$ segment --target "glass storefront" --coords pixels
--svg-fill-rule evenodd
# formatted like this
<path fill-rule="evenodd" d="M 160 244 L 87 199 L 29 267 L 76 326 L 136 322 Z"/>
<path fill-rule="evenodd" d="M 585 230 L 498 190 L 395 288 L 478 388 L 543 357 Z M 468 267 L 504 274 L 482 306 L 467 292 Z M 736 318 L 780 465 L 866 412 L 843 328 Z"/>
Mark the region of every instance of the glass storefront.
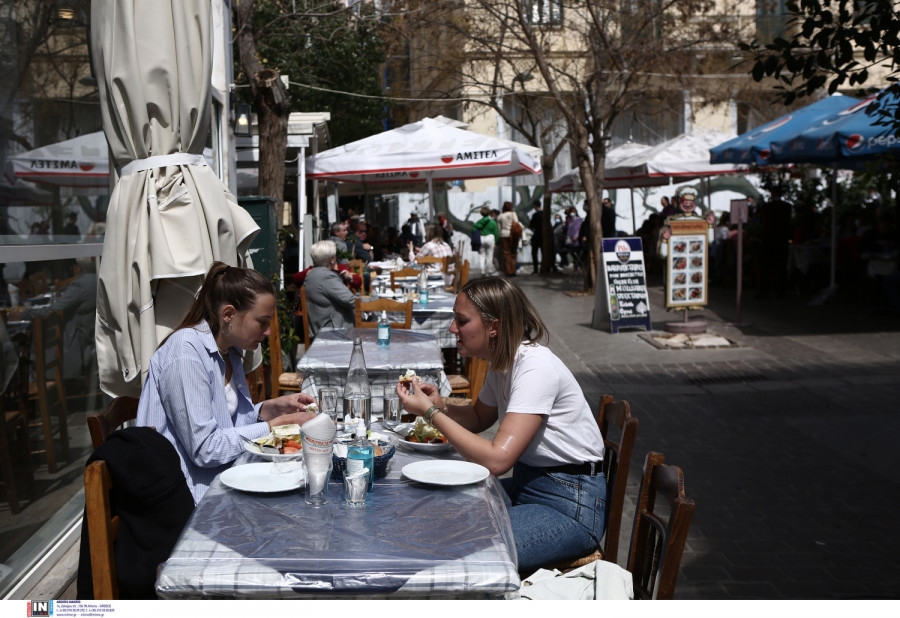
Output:
<path fill-rule="evenodd" d="M 84 462 L 91 451 L 85 417 L 104 409 L 107 398 L 100 392 L 94 341 L 97 259 L 101 252 L 109 190 L 107 146 L 103 136 L 96 84 L 91 76 L 87 43 L 90 1 L 0 0 L 0 261 L 0 346 L 2 353 L 0 392 L 4 414 L 0 442 L 3 490 L 0 494 L 0 592 L 4 597 L 12 586 L 81 515 Z"/>

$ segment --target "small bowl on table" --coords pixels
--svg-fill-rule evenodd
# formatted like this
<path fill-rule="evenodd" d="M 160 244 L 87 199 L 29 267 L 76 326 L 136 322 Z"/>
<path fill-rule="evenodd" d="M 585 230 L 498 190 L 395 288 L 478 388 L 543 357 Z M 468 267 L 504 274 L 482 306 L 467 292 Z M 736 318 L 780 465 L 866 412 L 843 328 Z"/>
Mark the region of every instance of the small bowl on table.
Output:
<path fill-rule="evenodd" d="M 387 473 L 388 464 L 395 453 L 396 449 L 392 443 L 376 439 L 373 443 L 381 447 L 383 451 L 382 455 L 374 457 L 374 468 L 375 478 L 383 478 Z M 333 466 L 332 479 L 337 480 L 342 480 L 347 461 L 346 457 L 339 457 L 333 453 L 332 458 Z"/>

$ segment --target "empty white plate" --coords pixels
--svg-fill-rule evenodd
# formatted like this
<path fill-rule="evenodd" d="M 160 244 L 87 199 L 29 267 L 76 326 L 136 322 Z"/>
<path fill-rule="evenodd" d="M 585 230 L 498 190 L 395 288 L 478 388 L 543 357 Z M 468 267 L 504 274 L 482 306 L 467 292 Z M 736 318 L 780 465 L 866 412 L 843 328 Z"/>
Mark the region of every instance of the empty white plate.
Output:
<path fill-rule="evenodd" d="M 447 460 L 429 460 L 410 463 L 402 468 L 402 474 L 411 480 L 432 485 L 451 486 L 466 485 L 482 481 L 490 475 L 489 470 L 481 465 L 465 461 Z"/>

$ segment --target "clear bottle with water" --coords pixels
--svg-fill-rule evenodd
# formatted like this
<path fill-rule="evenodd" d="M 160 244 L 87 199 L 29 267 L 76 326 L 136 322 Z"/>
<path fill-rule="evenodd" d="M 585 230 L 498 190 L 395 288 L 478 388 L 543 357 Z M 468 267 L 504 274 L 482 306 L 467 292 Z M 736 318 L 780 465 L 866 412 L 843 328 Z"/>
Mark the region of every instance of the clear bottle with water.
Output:
<path fill-rule="evenodd" d="M 390 345 L 391 331 L 390 323 L 387 318 L 386 312 L 382 311 L 381 315 L 378 322 L 377 333 L 377 345 L 382 346 L 386 346 Z"/>
<path fill-rule="evenodd" d="M 344 387 L 344 424 L 355 423 L 357 419 L 362 419 L 367 429 L 371 428 L 371 392 L 364 358 L 362 342 L 360 338 L 355 338 L 347 377 Z"/>
<path fill-rule="evenodd" d="M 426 267 L 423 263 L 417 282 L 417 288 L 418 300 L 420 304 L 427 304 L 429 291 L 428 292 Z"/>

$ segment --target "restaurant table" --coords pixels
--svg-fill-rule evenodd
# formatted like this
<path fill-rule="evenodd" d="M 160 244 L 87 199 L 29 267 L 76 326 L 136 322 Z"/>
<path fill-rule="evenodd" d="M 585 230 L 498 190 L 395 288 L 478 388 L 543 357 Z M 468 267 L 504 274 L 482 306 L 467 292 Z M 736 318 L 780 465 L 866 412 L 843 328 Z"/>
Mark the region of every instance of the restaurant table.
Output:
<path fill-rule="evenodd" d="M 430 291 L 428 303 L 424 304 L 414 301 L 413 306 L 412 322 L 411 329 L 415 331 L 425 331 L 434 334 L 441 348 L 456 348 L 456 336 L 451 333 L 449 329 L 454 317 L 453 308 L 455 302 L 456 294 L 443 291 Z M 403 300 L 402 296 L 392 295 L 387 293 L 375 295 L 396 300 Z"/>
<path fill-rule="evenodd" d="M 444 370 L 441 349 L 435 336 L 431 332 L 400 329 L 392 329 L 390 346 L 377 346 L 377 329 L 364 329 L 351 328 L 320 331 L 311 345 L 297 363 L 296 372 L 303 374 L 302 391 L 317 398 L 319 388 L 328 387 L 337 388 L 341 397 L 343 385 L 347 376 L 354 338 L 361 337 L 368 376 L 371 386 L 394 389 L 400 375 L 412 368 L 422 380 L 437 386 L 443 396 L 450 395 L 451 389 Z M 372 409 L 375 414 L 382 412 L 381 397 L 373 396 Z"/>
<path fill-rule="evenodd" d="M 341 482 L 332 480 L 327 504 L 316 509 L 305 503 L 303 489 L 277 493 L 249 493 L 228 488 L 217 478 L 197 506 L 168 560 L 161 565 L 156 584 L 158 596 L 167 599 L 223 598 L 263 599 L 312 598 L 501 598 L 515 595 L 520 585 L 511 527 L 500 484 L 493 475 L 478 483 L 461 486 L 432 486 L 405 479 L 400 472 L 405 464 L 426 459 L 461 459 L 454 451 L 426 455 L 399 444 L 384 479 L 378 479 L 364 507 L 348 507 L 343 500 Z M 248 454 L 239 459 L 239 463 L 259 460 Z"/>

